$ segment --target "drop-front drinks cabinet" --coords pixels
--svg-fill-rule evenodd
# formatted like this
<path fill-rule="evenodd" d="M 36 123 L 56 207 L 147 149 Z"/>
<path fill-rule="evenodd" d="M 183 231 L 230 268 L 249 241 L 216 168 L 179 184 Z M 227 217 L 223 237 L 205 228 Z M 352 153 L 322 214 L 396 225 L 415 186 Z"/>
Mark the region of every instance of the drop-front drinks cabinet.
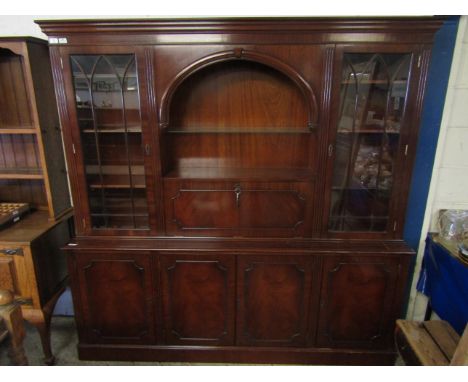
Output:
<path fill-rule="evenodd" d="M 413 251 L 403 242 L 402 235 L 432 41 L 442 21 L 434 18 L 341 19 L 209 19 L 37 21 L 49 38 L 55 88 L 63 129 L 76 217 L 76 238 L 67 247 L 69 269 L 79 337 L 80 359 L 107 360 L 320 364 L 393 364 L 395 357 L 392 335 L 396 319 L 403 314 Z"/>

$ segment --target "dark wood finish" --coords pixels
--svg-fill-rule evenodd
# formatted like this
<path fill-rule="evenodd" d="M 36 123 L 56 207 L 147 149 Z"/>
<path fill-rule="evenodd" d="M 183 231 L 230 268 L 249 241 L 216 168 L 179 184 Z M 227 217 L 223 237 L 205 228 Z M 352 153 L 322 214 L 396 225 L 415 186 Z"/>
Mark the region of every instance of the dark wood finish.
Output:
<path fill-rule="evenodd" d="M 77 223 L 76 227 L 77 235 L 127 235 L 138 236 L 155 234 L 160 212 L 157 196 L 161 191 L 157 165 L 153 153 L 157 151 L 153 142 L 157 131 L 153 132 L 149 124 L 149 114 L 146 110 L 150 107 L 146 101 L 145 95 L 148 87 L 147 82 L 150 80 L 144 66 L 145 56 L 143 49 L 131 47 L 122 47 L 118 49 L 94 49 L 90 48 L 68 51 L 64 47 L 62 54 L 67 54 L 67 59 L 61 60 L 51 52 L 52 58 L 63 63 L 63 73 L 54 73 L 56 84 L 59 77 L 63 87 L 56 91 L 64 94 L 64 99 L 68 99 L 68 104 L 59 106 L 61 118 L 68 118 L 73 125 L 73 129 L 66 131 L 64 137 L 67 159 L 75 170 L 70 173 L 73 197 L 80 200 L 80 209 L 75 212 Z M 115 133 L 98 133 L 99 141 L 101 166 L 106 166 L 103 172 L 103 181 L 99 186 L 99 163 L 96 163 L 96 137 L 90 126 L 79 125 L 83 110 L 77 104 L 70 57 L 87 56 L 127 55 L 135 58 L 138 82 L 136 94 L 139 98 L 140 110 L 132 110 L 124 114 L 131 131 L 126 135 L 122 126 Z M 101 192 L 111 189 L 130 190 L 127 164 L 125 159 L 127 147 L 128 154 L 133 160 L 131 167 L 133 171 L 133 188 L 137 190 L 147 211 L 149 221 L 141 227 L 136 228 L 117 219 L 106 227 L 99 227 L 93 224 L 92 209 L 96 203 L 90 195 L 90 190 L 97 190 L 98 199 L 102 199 Z M 122 110 L 105 110 L 96 106 L 96 127 L 99 131 L 108 130 L 105 126 L 123 118 Z M 140 125 L 136 126 L 131 123 L 139 113 Z M 115 198 L 115 203 L 128 202 L 128 198 Z M 90 178 L 86 177 L 90 170 Z"/>
<path fill-rule="evenodd" d="M 78 357 L 83 360 L 93 360 L 142 361 L 153 362 L 157 360 L 161 362 L 182 362 L 215 363 L 224 364 L 229 363 L 254 364 L 288 364 L 346 366 L 360 365 L 365 366 L 393 366 L 395 362 L 395 355 L 393 351 L 380 352 L 360 350 L 351 351 L 342 349 L 333 350 L 320 348 L 268 347 L 238 346 L 227 347 L 223 346 L 198 346 L 194 347 L 186 346 L 154 346 L 96 345 L 82 343 L 78 344 Z"/>
<path fill-rule="evenodd" d="M 242 345 L 265 346 L 306 346 L 309 326 L 314 324 L 309 315 L 314 313 L 309 310 L 311 293 L 317 293 L 314 277 L 314 268 L 316 259 L 303 256 L 293 256 L 270 255 L 266 256 L 243 256 L 238 259 L 238 274 L 237 293 L 239 302 L 237 320 L 237 344 Z"/>
<path fill-rule="evenodd" d="M 208 235 L 222 236 L 306 236 L 310 226 L 309 215 L 310 210 L 311 188 L 308 183 L 277 182 L 273 183 L 235 182 L 208 182 L 198 181 L 170 182 L 165 180 L 167 235 L 204 236 Z M 252 214 L 254 208 L 256 213 Z"/>
<path fill-rule="evenodd" d="M 400 280 L 401 260 L 385 257 L 381 257 L 377 255 L 370 257 L 355 255 L 351 256 L 332 257 L 325 260 L 322 273 L 321 304 L 319 318 L 317 342 L 319 346 L 346 348 L 385 348 L 391 345 L 391 329 L 399 313 L 395 311 L 394 300 L 398 283 Z"/>
<path fill-rule="evenodd" d="M 101 253 L 81 253 L 75 265 L 76 276 L 79 283 L 83 286 L 79 297 L 84 323 L 87 329 L 85 336 L 88 343 L 129 343 L 138 344 L 155 342 L 155 323 L 153 303 L 146 298 L 153 292 L 155 285 L 150 257 L 144 254 L 125 253 Z"/>
<path fill-rule="evenodd" d="M 182 130 L 186 127 L 208 129 L 244 129 L 280 127 L 284 128 L 305 127 L 313 128 L 316 123 L 318 114 L 316 97 L 310 86 L 298 72 L 281 61 L 271 56 L 242 48 L 209 55 L 191 64 L 180 72 L 162 97 L 160 112 L 160 123 L 162 127 L 171 126 L 178 130 Z M 250 83 L 253 79 L 257 80 L 253 87 Z M 213 115 L 207 122 L 206 115 Z M 166 115 L 175 113 L 169 117 Z"/>
<path fill-rule="evenodd" d="M 433 35 L 442 22 L 441 18 L 321 19 L 265 19 L 44 21 L 38 23 L 51 38 L 66 38 L 67 43 L 50 44 L 54 79 L 70 174 L 70 182 L 77 213 L 77 239 L 67 247 L 79 338 L 79 357 L 90 359 L 163 360 L 169 361 L 354 364 L 391 364 L 395 357 L 392 335 L 394 320 L 401 316 L 412 253 L 402 239 L 405 208 L 427 71 L 428 55 Z M 358 144 L 344 160 L 337 153 L 337 146 L 353 139 L 359 135 L 358 143 L 375 143 L 377 177 L 393 177 L 391 187 L 369 192 L 367 208 L 377 224 L 360 231 L 330 229 L 331 211 L 339 190 L 333 182 L 333 169 L 354 175 Z M 132 55 L 136 61 L 138 84 L 138 107 L 128 107 L 128 123 L 122 128 L 118 115 L 107 102 L 76 102 L 77 71 L 71 60 L 80 55 Z M 359 114 L 360 127 L 346 138 L 340 118 L 341 90 L 352 86 L 352 77 L 343 79 L 344 61 L 359 54 L 371 61 L 374 54 L 380 54 L 378 72 L 390 67 L 397 57 L 410 57 L 408 78 L 391 68 L 397 87 L 409 86 L 405 94 L 386 90 L 382 74 L 362 81 L 373 89 Z M 118 274 L 98 262 L 119 263 L 129 281 L 120 283 L 135 291 L 136 299 L 123 298 L 139 312 L 120 327 L 117 307 L 106 301 L 119 295 L 118 288 L 106 284 L 105 291 L 90 295 L 89 284 L 100 285 Z M 132 209 L 148 216 L 144 229 L 125 227 L 129 205 L 124 195 L 132 186 L 139 199 Z M 122 154 L 131 152 L 133 180 L 126 176 Z M 112 212 L 112 220 L 96 225 L 99 208 Z M 107 323 L 108 336 L 95 334 L 100 322 Z M 103 208 L 102 196 L 113 197 L 114 202 Z M 362 206 L 351 202 L 351 209 L 362 215 Z M 140 317 L 144 307 L 150 309 L 147 322 Z M 398 134 L 387 131 L 390 119 Z M 138 337 L 144 328 L 150 334 Z M 96 83 L 97 93 L 105 89 Z M 138 273 L 135 263 L 145 271 Z"/>
<path fill-rule="evenodd" d="M 165 336 L 165 343 L 169 345 L 234 345 L 234 320 L 235 302 L 234 295 L 235 275 L 234 256 L 179 254 L 177 255 L 163 255 L 160 260 L 162 287 L 163 309 Z"/>

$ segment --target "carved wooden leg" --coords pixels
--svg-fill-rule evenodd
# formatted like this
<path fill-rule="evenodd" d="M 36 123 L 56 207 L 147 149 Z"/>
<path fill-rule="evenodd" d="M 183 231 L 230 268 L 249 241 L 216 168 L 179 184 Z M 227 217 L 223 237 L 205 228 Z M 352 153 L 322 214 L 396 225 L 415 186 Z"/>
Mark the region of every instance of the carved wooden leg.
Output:
<path fill-rule="evenodd" d="M 46 314 L 42 311 L 38 311 L 35 316 L 33 320 L 29 321 L 36 327 L 40 336 L 43 351 L 44 355 L 44 363 L 47 365 L 53 365 L 55 362 L 55 357 L 52 352 L 51 345 L 51 339 L 50 328 L 51 316 Z"/>
<path fill-rule="evenodd" d="M 29 365 L 23 347 L 23 342 L 25 335 L 24 324 L 20 306 L 16 305 L 13 301 L 0 306 L 0 316 L 4 323 L 9 333 L 10 341 L 9 356 L 13 364 L 18 365 Z"/>
<path fill-rule="evenodd" d="M 52 352 L 51 345 L 51 336 L 50 329 L 52 314 L 56 304 L 60 296 L 64 291 L 66 287 L 63 287 L 56 293 L 48 303 L 44 306 L 43 310 L 37 309 L 28 309 L 23 311 L 26 320 L 34 326 L 35 326 L 39 333 L 44 355 L 44 363 L 47 365 L 53 365 L 55 362 L 55 357 Z"/>
<path fill-rule="evenodd" d="M 23 347 L 23 339 L 15 338 L 12 335 L 10 343 L 10 348 L 8 354 L 8 355 L 11 360 L 13 364 L 21 366 L 26 366 L 28 365 L 28 361 Z"/>

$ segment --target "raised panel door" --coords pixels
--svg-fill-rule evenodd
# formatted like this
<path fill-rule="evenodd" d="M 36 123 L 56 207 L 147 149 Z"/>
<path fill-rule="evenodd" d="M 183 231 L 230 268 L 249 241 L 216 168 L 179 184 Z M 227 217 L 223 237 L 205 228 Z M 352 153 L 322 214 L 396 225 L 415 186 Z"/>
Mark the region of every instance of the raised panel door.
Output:
<path fill-rule="evenodd" d="M 263 256 L 247 256 L 238 256 L 238 283 L 237 287 L 238 299 L 237 334 L 237 342 L 241 345 L 266 346 L 300 346 L 306 344 L 310 325 L 308 313 L 312 290 L 315 286 L 314 268 L 315 260 L 304 256 L 289 255 Z"/>
<path fill-rule="evenodd" d="M 352 256 L 334 256 L 325 259 L 323 267 L 317 342 L 317 346 L 340 348 L 383 348 L 391 346 L 393 324 L 398 314 L 395 310 L 395 297 L 400 274 L 400 261 L 398 257 L 391 255 L 385 256 L 368 256 L 354 255 Z"/>
<path fill-rule="evenodd" d="M 230 255 L 214 255 L 179 254 L 161 256 L 161 270 L 165 340 L 167 344 L 230 345 L 234 344 L 235 265 L 234 257 Z"/>
<path fill-rule="evenodd" d="M 154 277 L 149 253 L 136 253 L 128 252 L 124 253 L 76 252 L 76 274 L 79 284 L 79 297 L 87 342 L 96 343 L 150 343 L 154 341 L 156 328 L 153 301 L 153 294 L 156 293 Z"/>

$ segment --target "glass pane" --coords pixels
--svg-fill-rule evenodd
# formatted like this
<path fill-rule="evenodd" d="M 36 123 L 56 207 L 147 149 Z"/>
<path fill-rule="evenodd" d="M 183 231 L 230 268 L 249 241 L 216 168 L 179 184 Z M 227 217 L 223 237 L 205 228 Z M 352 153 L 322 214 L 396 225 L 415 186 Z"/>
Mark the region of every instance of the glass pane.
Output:
<path fill-rule="evenodd" d="M 332 191 L 332 200 L 329 223 L 329 229 L 333 231 L 363 231 L 379 232 L 387 230 L 390 200 L 394 177 L 393 170 L 399 142 L 399 135 L 404 116 L 411 54 L 345 54 L 342 72 L 339 117 L 338 121 Z"/>
<path fill-rule="evenodd" d="M 133 55 L 75 55 L 71 57 L 79 129 L 80 127 L 92 225 L 96 228 L 131 229 L 148 229 L 148 216 L 141 130 L 141 122 L 135 58 Z"/>

